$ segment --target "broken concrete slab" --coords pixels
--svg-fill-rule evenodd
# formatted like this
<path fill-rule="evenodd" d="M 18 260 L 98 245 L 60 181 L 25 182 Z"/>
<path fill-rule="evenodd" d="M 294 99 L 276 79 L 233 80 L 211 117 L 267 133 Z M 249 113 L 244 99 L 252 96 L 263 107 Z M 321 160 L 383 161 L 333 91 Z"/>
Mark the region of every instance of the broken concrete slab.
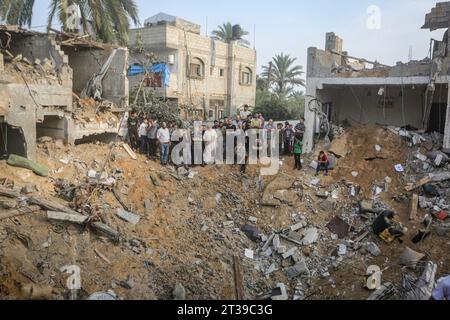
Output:
<path fill-rule="evenodd" d="M 442 172 L 438 173 L 431 173 L 429 176 L 429 182 L 442 182 L 445 181 L 450 180 L 450 172 Z M 428 183 L 428 182 L 424 183 L 424 184 Z"/>
<path fill-rule="evenodd" d="M 136 225 L 138 224 L 140 220 L 140 216 L 136 214 L 129 212 L 121 208 L 118 208 L 116 212 L 116 215 L 122 219 L 134 225 Z"/>
<path fill-rule="evenodd" d="M 326 200 L 322 202 L 321 202 L 319 206 L 323 211 L 328 212 L 328 213 L 333 211 L 334 209 L 335 202 L 330 200 Z"/>
<path fill-rule="evenodd" d="M 316 243 L 319 237 L 319 232 L 317 228 L 311 228 L 307 229 L 303 232 L 302 233 L 304 236 L 302 240 L 302 244 L 306 246 Z"/>
<path fill-rule="evenodd" d="M 294 279 L 300 276 L 303 276 L 310 277 L 310 271 L 307 266 L 305 259 L 302 259 L 302 260 L 294 265 L 294 266 L 284 269 L 289 279 Z"/>
<path fill-rule="evenodd" d="M 294 248 L 292 248 L 283 254 L 282 255 L 283 259 L 287 259 L 295 254 L 298 250 L 295 246 Z"/>
<path fill-rule="evenodd" d="M 359 212 L 363 214 L 364 213 L 373 213 L 375 212 L 374 207 L 374 201 L 372 200 L 363 200 L 359 202 Z"/>
<path fill-rule="evenodd" d="M 254 258 L 254 251 L 250 249 L 245 249 L 244 254 L 246 258 L 253 260 Z"/>
<path fill-rule="evenodd" d="M 87 216 L 71 214 L 66 213 L 62 212 L 47 211 L 47 215 L 48 219 L 62 221 L 67 221 L 79 224 L 83 224 L 84 223 L 88 220 Z"/>
<path fill-rule="evenodd" d="M 271 264 L 269 267 L 268 267 L 264 273 L 265 276 L 267 276 L 277 271 L 278 271 L 278 267 L 276 263 Z"/>
<path fill-rule="evenodd" d="M 377 245 L 373 242 L 370 242 L 366 244 L 366 248 L 369 253 L 374 256 L 377 257 L 381 255 L 381 251 Z"/>

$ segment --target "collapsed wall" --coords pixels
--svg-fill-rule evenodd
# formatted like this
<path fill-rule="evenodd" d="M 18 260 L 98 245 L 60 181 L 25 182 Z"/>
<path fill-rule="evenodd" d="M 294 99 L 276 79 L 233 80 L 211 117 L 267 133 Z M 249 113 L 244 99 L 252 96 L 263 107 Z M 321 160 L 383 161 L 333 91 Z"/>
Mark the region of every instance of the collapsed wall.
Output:
<path fill-rule="evenodd" d="M 8 48 L 3 51 L 3 70 L 0 74 L 0 96 L 2 97 L 0 105 L 0 117 L 4 127 L 7 126 L 18 132 L 14 137 L 3 137 L 4 153 L 9 154 L 17 151 L 18 137 L 22 136 L 24 147 L 21 154 L 31 159 L 35 159 L 37 132 L 36 126 L 38 122 L 42 128 L 46 122 L 46 117 L 57 117 L 67 122 L 72 108 L 72 90 L 71 86 L 72 72 L 67 63 L 68 59 L 61 50 L 59 46 L 46 35 L 11 28 L 9 29 L 0 29 L 0 36 L 3 43 L 9 43 Z M 52 130 L 65 137 L 60 131 L 59 125 L 55 125 Z"/>
<path fill-rule="evenodd" d="M 0 157 L 4 158 L 11 154 L 16 154 L 35 160 L 36 148 L 36 140 L 43 137 L 48 137 L 61 140 L 65 143 L 73 144 L 78 140 L 94 135 L 118 132 L 121 114 L 128 106 L 128 81 L 127 77 L 128 49 L 98 44 L 85 40 L 76 42 L 73 38 L 57 41 L 57 36 L 28 31 L 12 26 L 0 26 L 0 38 L 2 45 L 0 56 L 0 138 Z M 93 104 L 86 107 L 84 102 L 90 97 L 89 84 L 100 92 Z"/>
<path fill-rule="evenodd" d="M 306 96 L 306 110 L 305 115 L 307 130 L 305 134 L 305 148 L 308 153 L 314 148 L 314 136 L 327 130 L 331 124 L 339 125 L 348 124 L 375 124 L 400 127 L 407 127 L 428 132 L 438 132 L 445 135 L 443 151 L 450 152 L 450 117 L 448 109 L 449 92 L 448 87 L 448 75 L 450 71 L 450 57 L 445 49 L 446 35 L 442 41 L 434 41 L 434 47 L 429 58 L 419 61 L 399 62 L 394 66 L 384 65 L 378 62 L 351 56 L 343 50 L 343 41 L 333 33 L 327 33 L 326 38 L 325 51 L 313 47 L 308 49 L 307 83 Z"/>

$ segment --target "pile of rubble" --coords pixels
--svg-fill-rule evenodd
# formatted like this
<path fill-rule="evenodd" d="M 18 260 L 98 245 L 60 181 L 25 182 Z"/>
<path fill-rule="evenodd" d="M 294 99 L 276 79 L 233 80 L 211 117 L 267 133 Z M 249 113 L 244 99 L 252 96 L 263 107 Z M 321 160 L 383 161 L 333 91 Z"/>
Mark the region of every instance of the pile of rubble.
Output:
<path fill-rule="evenodd" d="M 20 83 L 24 81 L 35 84 L 61 84 L 61 80 L 51 61 L 48 58 L 43 61 L 37 59 L 34 61 L 30 61 L 25 57 L 20 54 L 16 56 L 12 55 L 8 50 L 2 50 L 4 61 L 4 69 L 2 73 L 4 77 L 12 77 L 14 81 Z"/>
<path fill-rule="evenodd" d="M 243 177 L 235 167 L 164 168 L 134 153 L 123 144 L 67 146 L 47 139 L 39 144 L 39 162 L 49 168 L 49 177 L 39 177 L 24 169 L 13 168 L 0 161 L 1 185 L 0 205 L 6 210 L 0 216 L 0 298 L 22 298 L 31 286 L 35 292 L 45 292 L 48 299 L 62 299 L 68 294 L 63 266 L 76 265 L 81 269 L 81 290 L 77 290 L 77 299 L 184 299 L 271 299 L 275 300 L 344 299 L 399 299 L 426 298 L 436 278 L 448 273 L 449 228 L 446 215 L 436 211 L 448 212 L 448 177 L 444 176 L 445 157 L 437 167 L 434 157 L 421 160 L 411 155 L 417 152 L 411 141 L 385 128 L 346 128 L 329 146 L 335 155 L 335 167 L 330 176 L 314 176 L 313 167 L 294 172 L 293 158 L 283 158 L 281 171 L 276 177 L 260 177 L 258 166 L 250 166 Z M 422 160 L 434 168 L 423 172 Z M 314 156 L 304 158 L 304 163 L 311 163 Z M 395 171 L 398 164 L 403 166 L 404 172 Z M 429 176 L 429 181 L 419 186 L 421 180 Z M 413 199 L 417 199 L 417 207 L 412 206 Z"/>

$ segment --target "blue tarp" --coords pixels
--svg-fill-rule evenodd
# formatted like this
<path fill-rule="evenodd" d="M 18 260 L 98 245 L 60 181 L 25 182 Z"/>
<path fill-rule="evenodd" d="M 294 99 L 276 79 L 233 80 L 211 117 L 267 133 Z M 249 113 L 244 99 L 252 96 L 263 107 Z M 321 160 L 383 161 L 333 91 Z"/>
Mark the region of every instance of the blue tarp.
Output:
<path fill-rule="evenodd" d="M 148 68 L 148 72 L 151 73 L 161 73 L 162 77 L 162 82 L 164 87 L 169 87 L 170 71 L 167 65 L 163 63 L 159 63 L 161 64 L 155 64 Z M 128 73 L 128 76 L 135 76 L 141 74 L 145 74 L 146 70 L 143 66 L 133 64 L 135 65 L 130 65 Z"/>

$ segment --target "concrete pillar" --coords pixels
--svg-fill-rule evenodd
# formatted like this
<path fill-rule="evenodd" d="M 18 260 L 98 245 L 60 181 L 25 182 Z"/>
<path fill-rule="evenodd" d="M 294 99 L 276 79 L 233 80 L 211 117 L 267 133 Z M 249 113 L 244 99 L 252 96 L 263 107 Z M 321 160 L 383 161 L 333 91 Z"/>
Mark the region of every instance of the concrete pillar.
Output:
<path fill-rule="evenodd" d="M 316 98 L 316 94 L 317 90 L 315 81 L 309 80 L 307 78 L 307 84 L 305 100 L 305 123 L 306 129 L 304 137 L 304 149 L 306 153 L 312 152 L 314 147 L 314 135 L 316 123 L 316 112 L 309 110 L 309 105 L 312 100 Z"/>
<path fill-rule="evenodd" d="M 450 91 L 449 89 L 448 98 L 448 102 L 446 116 L 446 121 L 444 135 L 443 151 L 447 153 L 450 153 Z"/>

